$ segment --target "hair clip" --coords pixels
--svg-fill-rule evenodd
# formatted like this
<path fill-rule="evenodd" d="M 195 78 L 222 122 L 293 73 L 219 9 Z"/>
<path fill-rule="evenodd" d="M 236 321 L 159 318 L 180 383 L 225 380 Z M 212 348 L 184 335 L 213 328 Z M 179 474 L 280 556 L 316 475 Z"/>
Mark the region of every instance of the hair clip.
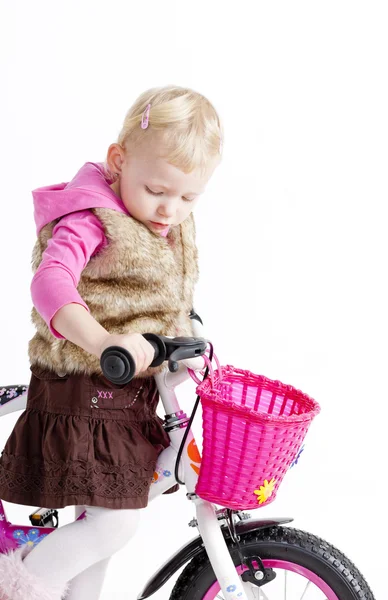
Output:
<path fill-rule="evenodd" d="M 144 112 L 143 113 L 141 123 L 141 127 L 142 129 L 146 129 L 148 126 L 149 119 L 149 115 L 151 104 L 148 104 Z"/>

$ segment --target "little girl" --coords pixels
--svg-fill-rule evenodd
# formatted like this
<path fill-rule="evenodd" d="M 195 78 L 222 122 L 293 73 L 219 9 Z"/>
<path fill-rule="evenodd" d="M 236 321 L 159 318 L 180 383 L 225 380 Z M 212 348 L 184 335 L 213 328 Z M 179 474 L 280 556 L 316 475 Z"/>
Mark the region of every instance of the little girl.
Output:
<path fill-rule="evenodd" d="M 37 240 L 33 250 L 32 319 L 37 331 L 28 344 L 31 373 L 26 410 L 22 413 L 6 443 L 0 459 L 0 497 L 9 502 L 50 508 L 77 507 L 78 515 L 86 509 L 86 518 L 56 529 L 31 550 L 26 544 L 12 553 L 0 554 L 0 600 L 98 600 L 110 557 L 127 543 L 136 530 L 140 509 L 147 506 L 149 490 L 158 456 L 170 443 L 156 410 L 159 398 L 154 375 L 167 367 L 150 368 L 155 353 L 141 333 L 151 332 L 168 336 L 193 335 L 190 316 L 198 270 L 193 210 L 221 158 L 222 127 L 216 110 L 203 95 L 182 87 L 166 86 L 145 91 L 129 109 L 117 142 L 109 145 L 105 163 L 86 162 L 71 181 L 33 190 Z M 126 348 L 138 364 L 134 379 L 126 386 L 111 384 L 102 374 L 99 360 L 104 349 L 114 344 Z M 177 484 L 166 493 L 178 491 Z"/>

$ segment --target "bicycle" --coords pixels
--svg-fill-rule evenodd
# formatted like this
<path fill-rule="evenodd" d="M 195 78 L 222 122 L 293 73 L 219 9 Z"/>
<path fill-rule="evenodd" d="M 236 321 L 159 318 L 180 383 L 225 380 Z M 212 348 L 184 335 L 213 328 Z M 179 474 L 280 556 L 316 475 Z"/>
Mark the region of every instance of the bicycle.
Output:
<path fill-rule="evenodd" d="M 203 335 L 203 323 L 193 309 L 189 315 L 193 321 L 193 337 L 168 338 L 151 334 L 144 334 L 155 350 L 155 358 L 151 366 L 157 366 L 168 360 L 169 369 L 154 376 L 165 412 L 164 427 L 170 438 L 170 445 L 159 454 L 149 495 L 149 502 L 179 482 L 187 488 L 186 497 L 194 503 L 197 515 L 188 525 L 199 529 L 199 534 L 182 547 L 155 572 L 138 595 L 136 600 L 143 600 L 153 595 L 182 567 L 186 565 L 179 576 L 171 593 L 170 600 L 278 600 L 282 599 L 319 600 L 374 600 L 374 596 L 362 574 L 346 556 L 328 542 L 308 532 L 286 526 L 293 518 L 253 519 L 249 513 L 217 505 L 198 496 L 195 492 L 201 464 L 201 457 L 190 428 L 196 408 L 190 418 L 181 410 L 174 389 L 190 377 L 196 379 L 193 370 L 179 363 L 179 361 L 204 355 L 210 342 Z M 3 504 L 0 498 L 0 552 L 6 552 L 26 543 L 35 545 L 59 526 L 58 510 L 41 507 L 28 516 L 33 527 L 13 524 L 6 519 Z M 101 367 L 104 375 L 114 383 L 127 383 L 133 377 L 136 366 L 130 354 L 121 347 L 109 347 L 101 355 Z M 25 408 L 28 386 L 7 386 L 0 389 L 0 416 Z M 78 514 L 75 506 L 75 520 L 84 518 L 85 512 Z"/>

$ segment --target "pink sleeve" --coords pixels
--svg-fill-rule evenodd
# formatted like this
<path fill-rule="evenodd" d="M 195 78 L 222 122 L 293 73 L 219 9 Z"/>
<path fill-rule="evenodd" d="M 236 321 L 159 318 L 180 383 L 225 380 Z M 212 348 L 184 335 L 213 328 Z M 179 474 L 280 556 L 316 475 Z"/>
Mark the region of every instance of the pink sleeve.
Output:
<path fill-rule="evenodd" d="M 88 307 L 76 289 L 82 272 L 93 254 L 102 249 L 107 242 L 102 225 L 98 218 L 89 210 L 84 210 L 72 213 L 62 218 L 54 228 L 41 262 L 32 280 L 31 287 L 31 293 L 33 304 L 38 312 L 46 322 L 51 332 L 56 338 L 65 339 L 62 335 L 53 328 L 51 322 L 55 314 L 60 308 L 69 303 L 79 303 L 89 311 Z"/>

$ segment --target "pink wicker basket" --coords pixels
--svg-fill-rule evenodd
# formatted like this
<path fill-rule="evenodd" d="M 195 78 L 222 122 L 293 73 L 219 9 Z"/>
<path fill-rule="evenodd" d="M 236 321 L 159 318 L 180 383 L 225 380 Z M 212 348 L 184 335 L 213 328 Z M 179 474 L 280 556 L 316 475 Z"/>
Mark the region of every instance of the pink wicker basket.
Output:
<path fill-rule="evenodd" d="M 201 400 L 203 415 L 203 445 L 201 465 L 196 490 L 197 495 L 213 503 L 236 510 L 257 508 L 268 504 L 275 499 L 282 479 L 297 455 L 312 420 L 321 411 L 318 403 L 310 397 L 291 386 L 229 365 L 221 367 L 217 358 L 213 355 L 219 369 L 214 372 L 208 357 L 204 355 L 211 376 L 201 382 L 190 368 L 190 376 L 199 384 L 196 389 Z"/>

